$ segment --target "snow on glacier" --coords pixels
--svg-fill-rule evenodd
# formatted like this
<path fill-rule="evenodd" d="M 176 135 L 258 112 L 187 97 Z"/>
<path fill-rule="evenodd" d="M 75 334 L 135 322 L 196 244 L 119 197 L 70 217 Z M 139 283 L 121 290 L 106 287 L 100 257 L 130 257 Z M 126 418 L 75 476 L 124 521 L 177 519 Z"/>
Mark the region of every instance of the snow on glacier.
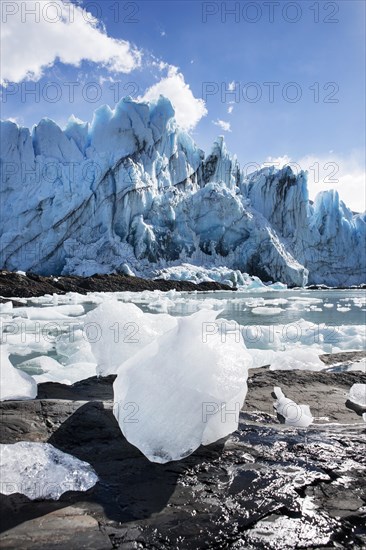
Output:
<path fill-rule="evenodd" d="M 190 454 L 202 444 L 207 445 L 237 430 L 239 414 L 247 392 L 247 370 L 252 361 L 245 349 L 243 342 L 222 333 L 214 324 L 218 313 L 211 310 L 202 310 L 190 316 L 179 318 L 176 326 L 142 349 L 120 366 L 114 385 L 114 413 L 122 431 L 128 441 L 140 449 L 150 461 L 163 463 L 184 458 Z"/>
<path fill-rule="evenodd" d="M 219 265 L 235 272 L 249 273 L 266 281 L 280 281 L 291 286 L 302 286 L 308 282 L 332 285 L 351 285 L 365 282 L 366 264 L 364 246 L 366 231 L 365 215 L 353 215 L 334 191 L 318 193 L 313 205 L 309 200 L 305 173 L 294 174 L 290 168 L 264 168 L 248 175 L 241 171 L 237 159 L 227 151 L 223 138 L 218 138 L 207 156 L 196 146 L 191 136 L 176 124 L 172 104 L 161 96 L 156 102 L 146 103 L 124 98 L 112 109 L 104 105 L 96 110 L 91 123 L 84 123 L 72 117 L 63 131 L 52 120 L 43 119 L 31 131 L 7 120 L 1 123 L 1 200 L 4 207 L 0 227 L 0 245 L 1 267 L 11 270 L 31 271 L 47 274 L 71 274 L 88 275 L 118 271 L 138 274 L 188 263 L 214 267 Z"/>
<path fill-rule="evenodd" d="M 58 500 L 63 493 L 70 491 L 86 491 L 97 483 L 98 478 L 92 467 L 86 462 L 82 461 L 71 455 L 63 452 L 48 443 L 24 442 L 0 445 L 0 467 L 1 493 L 7 495 L 19 493 L 23 494 L 32 500 L 38 499 L 45 500 Z"/>

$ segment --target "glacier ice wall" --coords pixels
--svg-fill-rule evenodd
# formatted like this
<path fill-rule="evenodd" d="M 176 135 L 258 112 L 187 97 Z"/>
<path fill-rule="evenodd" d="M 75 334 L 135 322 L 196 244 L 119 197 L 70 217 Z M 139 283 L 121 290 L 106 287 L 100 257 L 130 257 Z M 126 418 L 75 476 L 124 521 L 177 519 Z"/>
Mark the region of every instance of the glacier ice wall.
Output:
<path fill-rule="evenodd" d="M 365 242 L 366 230 L 365 215 L 353 215 L 334 191 L 320 193 L 313 204 L 309 201 L 305 172 L 295 175 L 288 166 L 280 170 L 265 168 L 247 176 L 242 172 L 236 159 L 227 150 L 222 137 L 218 138 L 207 158 L 189 135 L 177 126 L 170 101 L 162 97 L 157 102 L 143 103 L 124 97 L 113 110 L 106 106 L 97 109 L 90 125 L 72 117 L 63 131 L 52 120 L 43 119 L 31 131 L 7 120 L 1 123 L 1 180 L 0 267 L 11 270 L 25 270 L 46 274 L 74 274 L 87 275 L 121 270 L 126 262 L 140 272 L 155 263 L 160 266 L 187 261 L 212 265 L 223 265 L 259 276 L 264 280 L 279 280 L 292 286 L 313 283 L 336 285 L 361 284 L 366 280 Z"/>

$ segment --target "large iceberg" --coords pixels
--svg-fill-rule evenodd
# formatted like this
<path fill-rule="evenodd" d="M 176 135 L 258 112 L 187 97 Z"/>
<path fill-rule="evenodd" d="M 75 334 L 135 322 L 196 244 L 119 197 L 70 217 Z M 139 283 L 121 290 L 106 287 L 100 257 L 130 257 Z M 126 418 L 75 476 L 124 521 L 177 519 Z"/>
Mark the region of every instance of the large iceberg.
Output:
<path fill-rule="evenodd" d="M 165 314 L 157 314 L 145 313 L 138 307 L 131 303 L 123 303 L 112 299 L 106 301 L 85 316 L 84 334 L 88 335 L 92 352 L 97 362 L 97 374 L 105 376 L 111 374 L 116 374 L 120 365 L 135 354 L 143 347 L 150 343 L 159 336 L 176 325 L 175 317 Z"/>
<path fill-rule="evenodd" d="M 324 283 L 330 285 L 347 285 L 364 283 L 366 278 L 365 242 L 366 230 L 365 215 L 354 215 L 343 203 L 335 191 L 322 192 L 311 202 L 308 197 L 306 173 L 294 174 L 290 168 L 264 168 L 248 175 L 241 170 L 237 161 L 227 150 L 223 138 L 218 138 L 207 158 L 190 136 L 175 123 L 173 105 L 161 96 L 156 102 L 146 103 L 123 98 L 113 110 L 106 106 L 97 109 L 90 125 L 72 117 L 63 131 L 52 120 L 44 119 L 30 131 L 10 121 L 1 122 L 1 201 L 3 206 L 0 224 L 0 266 L 12 271 L 21 270 L 47 274 L 72 274 L 87 275 L 117 271 L 125 272 L 127 264 L 135 274 L 148 272 L 152 265 L 162 268 L 187 262 L 199 266 L 222 266 L 258 277 L 265 281 L 280 281 L 291 286 L 299 286 L 308 283 Z"/>
<path fill-rule="evenodd" d="M 207 445 L 224 437 L 237 429 L 240 411 L 247 392 L 247 372 L 251 364 L 251 358 L 245 347 L 236 323 L 232 322 L 227 325 L 214 323 L 218 313 L 210 310 L 202 310 L 190 316 L 179 318 L 177 326 L 143 348 L 120 366 L 114 385 L 114 414 L 126 439 L 137 447 L 152 461 L 162 463 L 186 457 L 202 444 Z"/>

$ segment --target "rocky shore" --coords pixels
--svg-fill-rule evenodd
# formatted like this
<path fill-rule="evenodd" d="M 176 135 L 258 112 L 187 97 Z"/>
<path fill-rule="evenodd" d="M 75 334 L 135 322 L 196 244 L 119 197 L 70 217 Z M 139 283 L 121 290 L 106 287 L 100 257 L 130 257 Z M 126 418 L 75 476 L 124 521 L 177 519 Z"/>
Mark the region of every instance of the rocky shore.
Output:
<path fill-rule="evenodd" d="M 25 298 L 42 296 L 46 294 L 64 294 L 68 292 L 77 292 L 84 295 L 90 292 L 119 292 L 123 291 L 138 292 L 147 290 L 152 291 L 156 290 L 165 291 L 173 290 L 182 291 L 203 291 L 226 290 L 236 290 L 227 285 L 216 282 L 203 282 L 196 284 L 192 282 L 157 279 L 146 279 L 122 274 L 94 275 L 89 277 L 71 276 L 44 276 L 31 273 L 18 273 L 1 270 L 0 275 L 0 296 L 7 298 Z M 3 302 L 8 300 L 0 299 Z"/>
<path fill-rule="evenodd" d="M 198 284 L 188 281 L 157 279 L 148 279 L 120 274 L 94 275 L 89 277 L 71 276 L 44 276 L 33 273 L 10 272 L 5 270 L 0 270 L 0 304 L 12 299 L 14 307 L 24 305 L 12 298 L 25 298 L 38 297 L 47 294 L 64 294 L 68 292 L 76 292 L 84 295 L 90 292 L 117 292 L 126 291 L 135 292 L 160 290 L 166 292 L 174 289 L 178 291 L 208 291 L 229 290 L 234 291 L 238 289 L 219 282 L 202 282 Z M 309 290 L 318 290 L 331 289 L 323 285 L 312 285 L 305 288 Z M 348 288 L 353 290 L 366 288 L 366 284 L 358 287 L 340 287 L 343 289 Z"/>
<path fill-rule="evenodd" d="M 184 460 L 163 465 L 151 463 L 123 437 L 112 413 L 112 377 L 87 379 L 70 386 L 53 383 L 40 384 L 37 400 L 1 402 L 2 425 L 0 442 L 35 441 L 47 442 L 91 464 L 100 478 L 98 484 L 86 493 L 68 492 L 58 501 L 31 501 L 23 495 L 1 496 L 2 516 L 1 547 L 5 549 L 67 549 L 74 548 L 100 550 L 113 549 L 233 549 L 352 548 L 358 550 L 366 548 L 366 425 L 359 411 L 346 400 L 349 390 L 354 382 L 366 383 L 366 372 L 342 372 L 272 371 L 264 367 L 250 371 L 247 397 L 241 414 L 239 429 L 225 440 L 199 450 Z M 272 390 L 278 384 L 292 400 L 309 405 L 315 420 L 308 429 L 290 428 L 274 415 Z M 326 365 L 360 359 L 364 353 L 323 356 Z"/>

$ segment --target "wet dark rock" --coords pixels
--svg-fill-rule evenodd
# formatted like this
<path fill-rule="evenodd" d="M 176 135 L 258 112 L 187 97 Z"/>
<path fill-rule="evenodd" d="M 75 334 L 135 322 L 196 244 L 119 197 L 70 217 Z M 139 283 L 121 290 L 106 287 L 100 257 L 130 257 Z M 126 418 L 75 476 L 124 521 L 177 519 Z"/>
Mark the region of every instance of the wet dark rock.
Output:
<path fill-rule="evenodd" d="M 57 502 L 31 501 L 22 495 L 2 496 L 2 548 L 70 549 L 75 548 L 109 549 L 242 549 L 339 548 L 364 549 L 366 544 L 366 425 L 355 412 L 345 407 L 349 389 L 355 381 L 366 383 L 366 374 L 292 371 L 273 371 L 263 368 L 250 371 L 247 397 L 240 419 L 239 429 L 228 438 L 208 447 L 202 447 L 184 460 L 163 465 L 151 463 L 122 436 L 112 411 L 112 376 L 101 378 L 94 377 L 71 386 L 49 383 L 39 385 L 38 400 L 1 402 L 2 421 L 1 442 L 8 443 L 24 440 L 49 442 L 58 448 L 92 464 L 99 477 L 97 485 L 86 493 L 65 493 Z M 279 385 L 290 398 L 309 405 L 316 420 L 307 430 L 288 427 L 279 423 L 274 413 L 271 394 L 274 385 Z"/>
<path fill-rule="evenodd" d="M 130 276 L 122 274 L 94 275 L 89 277 L 71 276 L 43 276 L 32 273 L 28 273 L 25 275 L 4 270 L 0 272 L 0 296 L 5 297 L 21 297 L 25 298 L 36 297 L 46 294 L 63 294 L 69 292 L 77 292 L 81 294 L 86 294 L 89 292 L 108 292 L 127 291 L 138 292 L 146 290 L 155 290 L 168 291 L 174 289 L 178 291 L 203 291 L 226 290 L 236 290 L 227 285 L 216 282 L 202 282 L 198 284 L 186 281 L 178 281 L 158 279 L 153 280 Z"/>

